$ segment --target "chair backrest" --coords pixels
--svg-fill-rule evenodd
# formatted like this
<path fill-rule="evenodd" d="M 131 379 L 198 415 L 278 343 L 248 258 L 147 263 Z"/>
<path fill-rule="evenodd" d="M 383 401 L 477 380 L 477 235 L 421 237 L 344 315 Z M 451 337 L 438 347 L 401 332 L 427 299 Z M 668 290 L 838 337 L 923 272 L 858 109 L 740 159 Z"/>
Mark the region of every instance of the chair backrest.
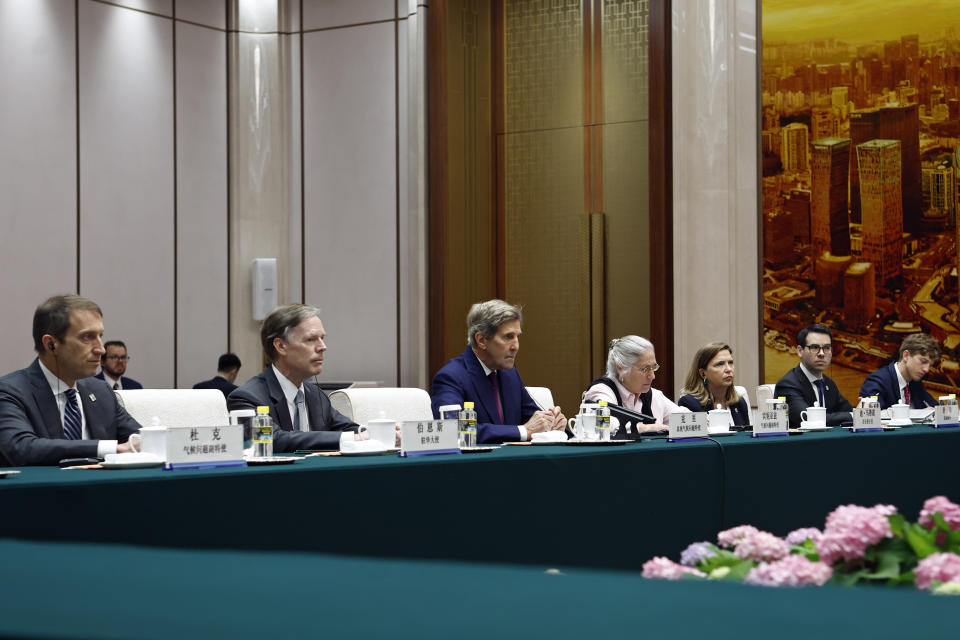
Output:
<path fill-rule="evenodd" d="M 328 395 L 334 409 L 358 424 L 367 424 L 369 420 L 379 418 L 381 410 L 385 417 L 401 422 L 407 420 L 433 420 L 430 395 L 420 388 L 400 388 L 378 387 L 376 388 L 352 388 L 335 390 Z"/>
<path fill-rule="evenodd" d="M 225 398 L 222 392 L 216 389 L 140 389 L 136 390 L 119 390 L 114 392 L 121 404 L 133 418 L 143 426 L 151 425 L 153 417 L 158 417 L 162 426 L 224 426 L 229 424 L 229 416 Z"/>
<path fill-rule="evenodd" d="M 551 390 L 546 387 L 535 387 L 527 386 L 526 389 L 535 402 L 543 409 L 548 409 L 554 406 L 554 402 Z"/>
<path fill-rule="evenodd" d="M 763 384 L 758 386 L 756 392 L 757 406 L 758 410 L 765 406 L 766 406 L 766 400 L 773 398 L 775 391 L 775 384 Z"/>
<path fill-rule="evenodd" d="M 753 419 L 755 415 L 753 411 L 749 395 L 745 387 L 739 385 L 735 385 L 735 389 L 740 397 L 744 398 L 748 407 L 750 424 L 753 425 L 754 423 Z"/>

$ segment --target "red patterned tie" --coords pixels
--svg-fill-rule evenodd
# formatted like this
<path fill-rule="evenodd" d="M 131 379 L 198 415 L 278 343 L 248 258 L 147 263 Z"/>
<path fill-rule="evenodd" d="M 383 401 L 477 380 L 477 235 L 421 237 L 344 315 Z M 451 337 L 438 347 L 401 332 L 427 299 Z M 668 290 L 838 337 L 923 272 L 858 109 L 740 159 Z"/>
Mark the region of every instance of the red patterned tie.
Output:
<path fill-rule="evenodd" d="M 905 386 L 904 389 L 904 396 L 905 404 L 910 405 L 911 400 L 910 395 L 909 386 Z"/>

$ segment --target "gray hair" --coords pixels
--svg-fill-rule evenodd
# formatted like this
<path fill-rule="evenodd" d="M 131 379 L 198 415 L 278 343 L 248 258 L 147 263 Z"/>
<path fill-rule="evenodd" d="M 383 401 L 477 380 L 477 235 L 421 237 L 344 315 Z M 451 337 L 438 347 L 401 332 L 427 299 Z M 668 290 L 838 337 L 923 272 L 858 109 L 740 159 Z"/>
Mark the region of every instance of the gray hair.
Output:
<path fill-rule="evenodd" d="M 264 321 L 261 330 L 261 340 L 263 348 L 268 360 L 272 363 L 276 360 L 278 354 L 273 344 L 274 340 L 278 337 L 289 342 L 289 333 L 303 321 L 311 317 L 320 318 L 320 311 L 317 307 L 301 304 L 292 304 L 275 308 Z"/>
<path fill-rule="evenodd" d="M 623 368 L 629 368 L 636 362 L 638 358 L 646 352 L 655 350 L 653 344 L 647 339 L 634 335 L 628 335 L 621 338 L 614 339 L 610 342 L 607 363 L 607 376 L 612 379 L 618 379 L 618 365 Z"/>
<path fill-rule="evenodd" d="M 522 322 L 522 312 L 520 307 L 512 305 L 502 300 L 495 299 L 473 304 L 467 315 L 468 334 L 467 335 L 468 345 L 473 348 L 477 347 L 475 336 L 478 332 L 488 338 L 492 338 L 497 332 L 500 326 L 506 322 L 516 320 Z"/>

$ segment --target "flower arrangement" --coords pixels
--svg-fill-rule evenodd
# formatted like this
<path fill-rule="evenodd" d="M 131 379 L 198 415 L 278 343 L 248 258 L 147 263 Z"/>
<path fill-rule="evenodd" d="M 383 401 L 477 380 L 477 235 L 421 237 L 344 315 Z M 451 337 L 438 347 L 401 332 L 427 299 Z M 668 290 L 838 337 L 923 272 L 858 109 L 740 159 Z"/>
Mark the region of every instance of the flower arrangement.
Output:
<path fill-rule="evenodd" d="M 862 582 L 908 585 L 937 594 L 960 595 L 960 506 L 943 496 L 935 496 L 925 502 L 916 523 L 910 523 L 891 505 L 860 506 L 843 504 L 828 515 L 823 529 L 803 528 L 792 531 L 783 538 L 749 525 L 742 525 L 720 532 L 716 544 L 706 541 L 694 542 L 682 552 L 680 565 L 664 557 L 655 557 L 643 565 L 643 577 L 669 580 L 690 579 L 729 580 L 764 586 L 821 586 L 829 582 L 850 585 Z"/>

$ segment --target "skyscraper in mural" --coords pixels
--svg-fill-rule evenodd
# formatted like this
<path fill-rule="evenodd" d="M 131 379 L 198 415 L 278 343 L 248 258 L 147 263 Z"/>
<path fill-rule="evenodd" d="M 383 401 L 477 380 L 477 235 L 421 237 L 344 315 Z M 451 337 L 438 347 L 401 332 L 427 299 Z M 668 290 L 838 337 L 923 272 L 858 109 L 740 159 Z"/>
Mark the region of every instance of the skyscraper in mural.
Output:
<path fill-rule="evenodd" d="M 862 208 L 862 231 L 863 237 L 862 260 L 873 264 L 877 289 L 890 279 L 900 276 L 902 267 L 902 247 L 903 219 L 901 185 L 901 149 L 899 140 L 874 139 L 857 145 L 857 156 L 860 179 L 860 196 Z"/>
<path fill-rule="evenodd" d="M 813 142 L 811 146 L 811 231 L 814 256 L 818 257 L 827 250 L 835 256 L 850 256 L 850 238 L 848 220 L 848 178 L 850 147 L 850 140 L 833 137 L 827 137 Z"/>
<path fill-rule="evenodd" d="M 781 157 L 784 170 L 789 171 L 806 171 L 808 167 L 807 151 L 809 135 L 807 126 L 801 123 L 791 123 L 781 129 Z"/>

